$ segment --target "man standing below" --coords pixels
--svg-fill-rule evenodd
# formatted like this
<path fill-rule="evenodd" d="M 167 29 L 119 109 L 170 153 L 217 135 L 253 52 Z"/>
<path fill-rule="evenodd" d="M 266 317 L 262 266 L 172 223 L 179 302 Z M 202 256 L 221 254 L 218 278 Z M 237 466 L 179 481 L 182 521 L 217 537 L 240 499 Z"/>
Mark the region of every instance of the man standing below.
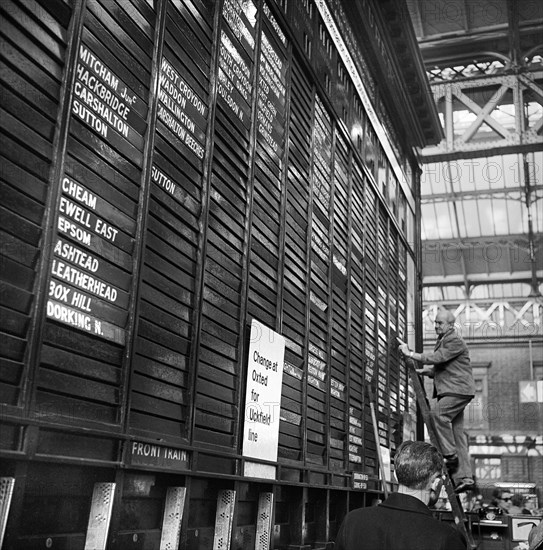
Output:
<path fill-rule="evenodd" d="M 467 437 L 464 431 L 464 410 L 475 395 L 475 387 L 467 345 L 455 330 L 455 316 L 448 310 L 440 307 L 435 320 L 435 331 L 438 337 L 433 353 L 416 353 L 410 350 L 406 343 L 401 342 L 399 349 L 402 354 L 424 364 L 423 368 L 416 369 L 417 373 L 432 377 L 434 381 L 434 396 L 438 400 L 432 411 L 436 435 L 448 469 L 455 483 L 457 493 L 475 488 L 472 472 Z"/>
<path fill-rule="evenodd" d="M 394 472 L 399 485 L 397 493 L 392 494 L 382 503 L 377 506 L 356 509 L 350 512 L 345 518 L 341 526 L 334 546 L 335 550 L 466 550 L 466 545 L 460 532 L 453 526 L 435 519 L 427 505 L 432 497 L 443 473 L 443 457 L 433 445 L 419 441 L 406 441 L 398 447 L 394 460 Z"/>

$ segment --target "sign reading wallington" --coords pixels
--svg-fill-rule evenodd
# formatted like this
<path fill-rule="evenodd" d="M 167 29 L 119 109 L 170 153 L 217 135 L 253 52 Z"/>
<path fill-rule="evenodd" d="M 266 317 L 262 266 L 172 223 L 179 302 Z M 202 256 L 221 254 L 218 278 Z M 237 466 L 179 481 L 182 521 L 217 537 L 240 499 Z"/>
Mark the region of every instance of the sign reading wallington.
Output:
<path fill-rule="evenodd" d="M 284 337 L 253 319 L 251 325 L 246 390 L 243 444 L 243 456 L 265 460 L 276 461 L 277 457 L 281 392 L 284 362 L 285 344 Z"/>

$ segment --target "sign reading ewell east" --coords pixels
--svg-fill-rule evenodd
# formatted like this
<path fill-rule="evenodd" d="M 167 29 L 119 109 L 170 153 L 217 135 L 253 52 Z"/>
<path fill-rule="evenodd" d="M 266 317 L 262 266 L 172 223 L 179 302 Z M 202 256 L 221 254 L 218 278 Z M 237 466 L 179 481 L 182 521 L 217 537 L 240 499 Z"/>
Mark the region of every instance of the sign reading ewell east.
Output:
<path fill-rule="evenodd" d="M 246 392 L 243 443 L 242 456 L 276 462 L 277 458 L 280 407 L 285 345 L 285 340 L 283 336 L 273 331 L 256 320 L 252 320 L 250 336 Z M 275 477 L 275 467 L 254 463 L 246 463 L 245 475 L 257 477 Z"/>

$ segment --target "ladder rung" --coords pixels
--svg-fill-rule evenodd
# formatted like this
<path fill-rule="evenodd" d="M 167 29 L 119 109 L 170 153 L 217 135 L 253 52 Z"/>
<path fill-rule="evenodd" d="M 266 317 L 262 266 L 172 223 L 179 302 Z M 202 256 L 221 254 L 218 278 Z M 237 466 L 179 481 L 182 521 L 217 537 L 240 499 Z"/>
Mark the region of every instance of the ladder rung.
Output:
<path fill-rule="evenodd" d="M 431 415 L 429 403 L 423 386 L 419 376 L 415 369 L 415 363 L 412 359 L 406 358 L 405 360 L 410 374 L 419 407 L 430 437 L 432 443 L 441 453 L 441 447 L 436 436 L 435 426 Z M 451 509 L 456 525 L 465 538 L 469 549 L 476 549 L 478 545 L 474 542 L 472 534 L 466 527 L 467 520 L 457 494 L 455 493 L 453 484 L 448 472 L 444 468 L 443 481 L 451 506 Z"/>

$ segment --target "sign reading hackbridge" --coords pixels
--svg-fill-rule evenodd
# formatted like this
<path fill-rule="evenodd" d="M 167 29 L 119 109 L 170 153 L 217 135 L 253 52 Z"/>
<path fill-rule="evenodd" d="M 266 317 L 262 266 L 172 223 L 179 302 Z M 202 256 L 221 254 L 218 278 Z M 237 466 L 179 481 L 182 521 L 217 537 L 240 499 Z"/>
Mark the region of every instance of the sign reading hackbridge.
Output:
<path fill-rule="evenodd" d="M 243 445 L 243 456 L 270 461 L 276 461 L 277 457 L 279 426 L 279 414 L 284 361 L 285 343 L 284 337 L 253 319 L 251 327 L 248 364 L 245 409 Z"/>

